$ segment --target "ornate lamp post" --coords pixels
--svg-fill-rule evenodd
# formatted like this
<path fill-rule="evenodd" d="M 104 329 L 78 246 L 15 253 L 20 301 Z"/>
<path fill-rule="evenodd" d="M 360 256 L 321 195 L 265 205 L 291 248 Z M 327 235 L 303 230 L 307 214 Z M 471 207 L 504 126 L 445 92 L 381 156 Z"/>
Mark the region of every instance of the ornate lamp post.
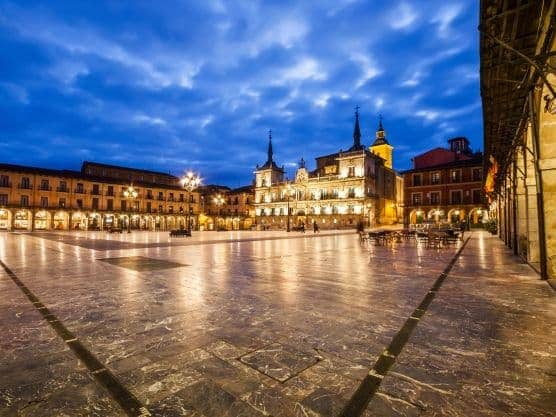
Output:
<path fill-rule="evenodd" d="M 218 194 L 218 195 L 214 197 L 213 202 L 217 205 L 218 209 L 217 226 L 217 230 L 219 230 L 219 228 L 218 221 L 221 215 L 221 207 L 224 203 L 224 197 L 220 194 Z"/>
<path fill-rule="evenodd" d="M 187 228 L 190 232 L 191 230 L 190 216 L 191 210 L 191 193 L 199 186 L 201 182 L 201 178 L 197 175 L 190 171 L 181 179 L 182 185 L 188 193 L 188 203 L 187 224 Z"/>
<path fill-rule="evenodd" d="M 133 200 L 137 197 L 138 193 L 137 192 L 131 184 L 124 192 L 124 197 L 128 200 L 129 204 L 128 228 L 128 233 L 131 233 L 131 220 L 132 206 Z"/>

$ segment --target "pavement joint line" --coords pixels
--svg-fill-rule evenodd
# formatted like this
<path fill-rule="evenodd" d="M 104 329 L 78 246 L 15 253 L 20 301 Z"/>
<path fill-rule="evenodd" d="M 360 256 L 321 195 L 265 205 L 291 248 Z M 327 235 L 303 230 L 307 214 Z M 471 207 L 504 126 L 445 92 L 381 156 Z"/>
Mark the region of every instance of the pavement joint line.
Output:
<path fill-rule="evenodd" d="M 413 317 L 414 312 L 405 322 L 398 332 L 392 339 L 388 346 L 379 357 L 373 367 L 362 381 L 353 395 L 341 411 L 338 417 L 359 417 L 363 413 L 378 390 L 382 381 L 409 339 L 419 320 L 417 317 Z M 418 310 L 422 311 L 422 316 L 426 312 L 436 295 L 442 284 L 445 280 L 472 236 L 469 236 L 455 254 L 444 270 L 437 278 L 428 292 L 419 305 Z"/>
<path fill-rule="evenodd" d="M 51 313 L 6 264 L 0 258 L 0 264 L 6 273 L 28 298 L 35 308 L 50 325 L 53 330 L 61 337 L 74 354 L 87 368 L 99 384 L 103 386 L 129 417 L 146 417 L 151 415 L 147 408 L 118 380 L 116 376 L 109 371 L 65 326 L 58 319 L 55 315 Z M 41 304 L 44 307 L 36 307 Z"/>

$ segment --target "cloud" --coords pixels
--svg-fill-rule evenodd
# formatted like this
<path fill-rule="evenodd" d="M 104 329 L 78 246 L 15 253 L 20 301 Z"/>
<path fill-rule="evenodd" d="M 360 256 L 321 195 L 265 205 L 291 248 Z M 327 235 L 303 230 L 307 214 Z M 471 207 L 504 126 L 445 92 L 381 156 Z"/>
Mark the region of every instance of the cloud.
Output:
<path fill-rule="evenodd" d="M 381 70 L 376 66 L 371 58 L 361 53 L 353 53 L 350 59 L 359 65 L 362 74 L 357 80 L 355 84 L 355 88 L 358 89 L 364 85 L 370 80 L 376 77 L 381 74 Z"/>
<path fill-rule="evenodd" d="M 438 26 L 437 34 L 442 38 L 447 38 L 451 33 L 450 27 L 454 20 L 458 18 L 463 9 L 462 5 L 458 3 L 453 3 L 451 4 L 447 4 L 443 6 L 435 13 L 430 21 Z"/>
<path fill-rule="evenodd" d="M 168 125 L 166 121 L 158 117 L 154 117 L 143 114 L 137 114 L 133 119 L 138 122 L 141 123 L 153 125 L 158 126 L 163 126 Z"/>
<path fill-rule="evenodd" d="M 308 80 L 321 81 L 326 79 L 327 75 L 317 60 L 311 57 L 304 57 L 297 60 L 297 62 L 292 66 L 283 70 L 281 74 L 281 78 L 278 80 L 278 84 L 282 84 L 291 81 L 303 81 Z"/>
<path fill-rule="evenodd" d="M 419 16 L 417 12 L 413 7 L 408 4 L 404 2 L 399 4 L 394 10 L 391 14 L 389 23 L 392 28 L 398 30 L 411 28 L 417 20 Z"/>

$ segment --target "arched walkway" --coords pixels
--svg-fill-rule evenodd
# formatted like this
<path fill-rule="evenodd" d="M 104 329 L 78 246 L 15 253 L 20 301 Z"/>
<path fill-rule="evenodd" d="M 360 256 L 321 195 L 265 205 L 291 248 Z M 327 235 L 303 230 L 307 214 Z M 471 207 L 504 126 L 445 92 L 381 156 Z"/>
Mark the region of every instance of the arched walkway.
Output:
<path fill-rule="evenodd" d="M 13 224 L 13 230 L 32 230 L 32 215 L 30 210 L 26 209 L 20 209 L 15 212 Z"/>
<path fill-rule="evenodd" d="M 10 230 L 11 228 L 12 216 L 13 216 L 11 211 L 7 209 L 0 209 L 0 230 Z"/>
<path fill-rule="evenodd" d="M 55 211 L 53 218 L 53 228 L 56 230 L 68 230 L 69 228 L 69 214 L 65 211 L 61 210 L 56 212 Z"/>
<path fill-rule="evenodd" d="M 45 210 L 41 210 L 36 213 L 35 212 L 34 221 L 34 230 L 50 230 L 51 220 L 51 214 Z"/>

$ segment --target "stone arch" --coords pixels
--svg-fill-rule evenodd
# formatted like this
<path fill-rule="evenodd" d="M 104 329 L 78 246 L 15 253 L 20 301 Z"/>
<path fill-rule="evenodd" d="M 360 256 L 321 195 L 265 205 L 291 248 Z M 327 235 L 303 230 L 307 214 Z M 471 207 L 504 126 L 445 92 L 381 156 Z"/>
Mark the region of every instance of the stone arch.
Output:
<path fill-rule="evenodd" d="M 32 230 L 32 214 L 30 210 L 26 209 L 19 209 L 15 211 L 13 221 L 13 230 Z"/>
<path fill-rule="evenodd" d="M 53 218 L 53 226 L 54 230 L 68 230 L 69 228 L 69 213 L 64 210 L 59 210 L 54 213 Z"/>
<path fill-rule="evenodd" d="M 0 230 L 11 230 L 11 226 L 13 217 L 11 210 L 7 209 L 0 209 Z"/>
<path fill-rule="evenodd" d="M 410 224 L 422 224 L 426 220 L 424 211 L 420 209 L 415 209 L 411 211 L 409 216 Z"/>
<path fill-rule="evenodd" d="M 52 222 L 51 221 L 52 217 L 51 213 L 45 210 L 40 210 L 35 213 L 34 218 L 34 224 L 33 226 L 34 230 L 50 230 Z"/>

